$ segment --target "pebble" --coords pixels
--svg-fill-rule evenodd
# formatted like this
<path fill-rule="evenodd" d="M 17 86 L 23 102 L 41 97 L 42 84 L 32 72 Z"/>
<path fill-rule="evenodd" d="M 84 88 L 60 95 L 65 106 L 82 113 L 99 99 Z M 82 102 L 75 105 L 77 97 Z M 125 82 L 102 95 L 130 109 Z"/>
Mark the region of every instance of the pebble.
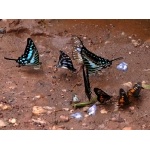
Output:
<path fill-rule="evenodd" d="M 11 86 L 8 88 L 13 90 L 18 87 L 16 86 Z"/>
<path fill-rule="evenodd" d="M 55 111 L 56 108 L 54 107 L 47 106 L 43 106 L 43 108 L 47 110 L 51 110 Z"/>
<path fill-rule="evenodd" d="M 10 118 L 8 121 L 9 123 L 14 124 L 16 123 L 16 119 L 14 118 Z"/>
<path fill-rule="evenodd" d="M 69 112 L 69 113 L 73 113 L 74 111 L 72 108 Z"/>
<path fill-rule="evenodd" d="M 63 108 L 63 110 L 67 111 L 71 110 L 68 108 Z"/>
<path fill-rule="evenodd" d="M 135 108 L 132 106 L 128 108 L 131 110 L 132 112 Z"/>
<path fill-rule="evenodd" d="M 105 45 L 111 43 L 110 41 L 105 41 L 104 45 L 105 43 Z"/>
<path fill-rule="evenodd" d="M 125 82 L 127 83 L 123 83 L 122 85 L 130 88 L 132 87 L 132 83 L 130 82 Z"/>
<path fill-rule="evenodd" d="M 86 118 L 90 116 L 87 114 L 84 115 L 85 119 Z"/>
<path fill-rule="evenodd" d="M 40 118 L 36 118 L 38 119 L 32 119 L 33 122 L 39 124 L 44 125 L 42 124 L 46 124 L 46 121 Z"/>
<path fill-rule="evenodd" d="M 2 34 L 6 33 L 6 30 L 4 29 L 0 29 L 0 34 Z"/>
<path fill-rule="evenodd" d="M 82 123 L 82 126 L 87 126 L 87 124 L 86 123 Z"/>
<path fill-rule="evenodd" d="M 86 112 L 88 111 L 89 107 L 85 106 L 87 107 L 83 107 L 83 111 Z"/>
<path fill-rule="evenodd" d="M 100 112 L 103 114 L 107 114 L 108 110 L 107 112 L 105 109 L 102 109 Z"/>
<path fill-rule="evenodd" d="M 132 128 L 130 127 L 125 127 L 121 130 L 132 130 Z"/>
<path fill-rule="evenodd" d="M 32 113 L 35 115 L 40 115 L 47 112 L 48 111 L 42 108 L 44 107 L 38 106 L 33 106 Z"/>
<path fill-rule="evenodd" d="M 67 92 L 67 90 L 66 89 L 62 89 L 62 92 Z"/>
<path fill-rule="evenodd" d="M 122 32 L 121 35 L 124 36 L 125 34 L 125 32 Z"/>
<path fill-rule="evenodd" d="M 80 102 L 80 101 L 76 94 L 74 94 L 72 100 L 74 103 Z"/>
<path fill-rule="evenodd" d="M 104 126 L 106 125 L 102 124 L 98 126 L 100 129 L 104 129 L 106 127 Z"/>
<path fill-rule="evenodd" d="M 0 128 L 2 128 L 8 125 L 7 124 L 5 121 L 1 120 L 0 121 Z"/>
<path fill-rule="evenodd" d="M 32 99 L 37 99 L 41 98 L 41 95 L 37 95 Z"/>
<path fill-rule="evenodd" d="M 141 44 L 141 40 L 140 39 L 136 40 L 132 39 L 131 41 L 134 46 L 136 47 L 140 45 Z"/>
<path fill-rule="evenodd" d="M 50 130 L 63 130 L 65 128 L 61 126 L 56 126 L 54 125 L 53 127 L 49 127 Z"/>
<path fill-rule="evenodd" d="M 3 110 L 9 110 L 13 108 L 9 105 L 8 104 L 0 103 L 0 109 Z"/>
<path fill-rule="evenodd" d="M 61 121 L 64 122 L 68 122 L 69 121 L 69 117 L 64 115 L 61 115 L 60 118 Z"/>
<path fill-rule="evenodd" d="M 129 55 L 133 54 L 131 53 L 133 52 L 129 52 Z"/>

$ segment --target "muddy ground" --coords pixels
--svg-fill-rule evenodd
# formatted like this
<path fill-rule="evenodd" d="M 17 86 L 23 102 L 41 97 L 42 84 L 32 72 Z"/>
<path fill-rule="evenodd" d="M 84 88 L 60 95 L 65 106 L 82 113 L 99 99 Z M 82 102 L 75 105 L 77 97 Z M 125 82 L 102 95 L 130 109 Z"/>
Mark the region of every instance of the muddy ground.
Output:
<path fill-rule="evenodd" d="M 118 98 L 120 88 L 123 88 L 126 92 L 135 82 L 144 82 L 150 85 L 150 20 L 0 20 L 0 27 L 1 31 L 0 36 L 0 58 L 1 62 L 0 69 L 0 78 L 1 82 L 0 87 L 0 128 L 4 130 L 13 129 L 46 129 L 85 130 L 89 129 L 104 130 L 123 130 L 121 129 L 143 130 L 150 129 L 150 108 L 150 92 L 147 88 L 141 91 L 141 96 L 138 100 L 134 100 L 127 108 L 116 110 L 116 105 Z M 82 70 L 77 74 L 65 69 L 56 69 L 55 66 L 57 64 L 59 56 L 59 50 L 63 50 L 65 52 L 72 58 L 72 51 L 73 47 L 71 41 L 71 36 L 74 35 L 80 36 L 85 46 L 91 51 L 105 58 L 112 59 L 117 57 L 124 56 L 124 60 L 115 61 L 109 69 L 105 69 L 101 74 L 90 76 L 90 80 L 92 91 L 92 97 L 96 97 L 93 88 L 96 87 L 100 88 L 114 97 L 105 105 L 101 105 L 97 102 L 97 108 L 95 116 L 88 116 L 85 108 L 75 109 L 70 105 L 73 94 L 78 94 L 77 95 L 81 102 L 88 101 L 84 92 L 84 86 L 82 74 Z M 5 60 L 4 57 L 17 58 L 23 54 L 26 45 L 26 41 L 28 37 L 32 38 L 39 52 L 40 58 L 42 65 L 41 69 L 36 70 L 32 67 L 16 67 L 16 62 L 14 61 Z M 128 70 L 124 72 L 116 69 L 116 66 L 123 61 L 128 64 Z M 71 120 L 70 115 L 76 112 L 81 112 L 83 116 L 82 120 L 72 119 Z M 78 63 L 73 60 L 75 68 L 79 67 Z M 3 28 L 6 32 L 2 32 Z"/>

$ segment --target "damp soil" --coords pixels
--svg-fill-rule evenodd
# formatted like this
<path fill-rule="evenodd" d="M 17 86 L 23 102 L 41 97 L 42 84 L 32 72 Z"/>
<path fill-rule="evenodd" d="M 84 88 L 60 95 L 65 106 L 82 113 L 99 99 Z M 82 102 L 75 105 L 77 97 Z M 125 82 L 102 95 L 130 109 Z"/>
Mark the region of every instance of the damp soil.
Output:
<path fill-rule="evenodd" d="M 150 85 L 150 20 L 59 20 L 54 19 L 50 20 L 0 20 L 0 61 L 1 59 L 0 70 L 0 127 L 3 130 L 12 130 L 16 129 L 23 130 L 28 129 L 43 130 L 54 130 L 58 129 L 67 130 L 120 130 L 124 129 L 135 130 L 143 130 L 150 129 L 150 108 L 150 91 L 147 89 L 143 89 L 140 94 L 140 98 L 134 99 L 130 105 L 125 108 L 116 109 L 119 93 L 119 89 L 122 88 L 126 91 L 132 87 L 137 82 L 144 82 Z M 80 36 L 87 49 L 98 55 L 108 59 L 111 59 L 119 57 L 124 57 L 123 60 L 114 61 L 111 67 L 103 70 L 98 74 L 90 76 L 90 80 L 92 93 L 92 97 L 97 97 L 93 91 L 96 86 L 114 97 L 107 104 L 103 105 L 97 103 L 97 109 L 95 115 L 91 116 L 88 116 L 84 108 L 80 108 L 74 109 L 71 104 L 73 94 L 77 95 L 81 102 L 85 102 L 88 101 L 84 91 L 84 85 L 82 71 L 75 73 L 63 68 L 56 69 L 55 65 L 57 64 L 59 57 L 59 50 L 62 50 L 72 58 L 72 54 L 73 46 L 71 42 L 72 35 Z M 42 65 L 40 69 L 36 69 L 32 67 L 23 66 L 18 68 L 16 62 L 14 61 L 5 60 L 4 57 L 17 58 L 22 55 L 25 49 L 27 38 L 31 37 L 39 52 L 40 61 Z M 117 70 L 116 66 L 123 61 L 128 64 L 128 71 L 123 71 Z M 80 120 L 70 118 L 70 115 L 79 111 L 84 117 Z M 74 68 L 78 68 L 79 64 L 73 59 Z M 34 113 L 34 108 L 38 108 L 37 107 L 41 109 L 41 112 Z"/>

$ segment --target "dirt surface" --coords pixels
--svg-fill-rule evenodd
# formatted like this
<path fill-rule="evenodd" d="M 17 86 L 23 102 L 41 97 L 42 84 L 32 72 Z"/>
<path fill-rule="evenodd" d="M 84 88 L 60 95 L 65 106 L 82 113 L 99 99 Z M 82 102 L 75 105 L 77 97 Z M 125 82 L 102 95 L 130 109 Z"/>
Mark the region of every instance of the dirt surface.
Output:
<path fill-rule="evenodd" d="M 0 58 L 1 62 L 0 69 L 0 78 L 1 82 L 0 87 L 1 91 L 0 98 L 0 129 L 46 129 L 85 130 L 89 129 L 104 130 L 133 129 L 131 130 L 146 129 L 150 129 L 150 108 L 150 92 L 147 88 L 141 91 L 141 96 L 138 100 L 134 100 L 127 108 L 115 110 L 119 94 L 119 89 L 122 88 L 126 91 L 137 82 L 144 82 L 150 85 L 150 20 L 0 20 L 0 30 L 4 29 L 6 32 L 0 32 Z M 56 69 L 55 66 L 57 64 L 59 56 L 59 50 L 63 50 L 65 52 L 72 58 L 72 53 L 73 47 L 71 41 L 71 35 L 76 35 L 80 37 L 87 48 L 96 54 L 105 58 L 112 59 L 118 57 L 124 57 L 124 60 L 115 61 L 109 69 L 104 69 L 101 74 L 90 76 L 90 81 L 92 89 L 92 97 L 96 97 L 93 88 L 96 87 L 100 88 L 113 97 L 110 102 L 105 105 L 99 105 L 97 102 L 97 108 L 95 116 L 88 116 L 85 110 L 87 108 L 74 109 L 70 104 L 73 94 L 77 94 L 78 98 L 83 102 L 88 100 L 85 95 L 82 71 L 77 74 L 65 69 Z M 33 40 L 39 52 L 42 68 L 37 70 L 32 67 L 16 67 L 16 62 L 14 61 L 5 60 L 4 57 L 17 58 L 23 54 L 26 45 L 26 41 L 29 36 Z M 123 61 L 128 64 L 128 70 L 124 72 L 116 69 L 116 66 Z M 80 112 L 84 116 L 80 121 L 69 116 L 76 112 Z M 75 68 L 79 67 L 78 63 L 73 60 Z"/>

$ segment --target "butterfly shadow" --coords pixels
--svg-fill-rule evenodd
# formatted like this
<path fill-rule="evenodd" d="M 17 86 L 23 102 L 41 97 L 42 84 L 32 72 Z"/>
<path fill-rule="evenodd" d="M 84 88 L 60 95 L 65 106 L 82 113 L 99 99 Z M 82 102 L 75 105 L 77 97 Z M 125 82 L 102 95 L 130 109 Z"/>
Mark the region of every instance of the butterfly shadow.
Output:
<path fill-rule="evenodd" d="M 40 69 L 36 69 L 32 67 L 34 66 L 27 67 L 29 66 L 24 66 L 24 68 L 19 71 L 27 75 L 28 76 L 33 76 L 40 77 L 44 75 L 44 72 L 42 66 Z"/>

